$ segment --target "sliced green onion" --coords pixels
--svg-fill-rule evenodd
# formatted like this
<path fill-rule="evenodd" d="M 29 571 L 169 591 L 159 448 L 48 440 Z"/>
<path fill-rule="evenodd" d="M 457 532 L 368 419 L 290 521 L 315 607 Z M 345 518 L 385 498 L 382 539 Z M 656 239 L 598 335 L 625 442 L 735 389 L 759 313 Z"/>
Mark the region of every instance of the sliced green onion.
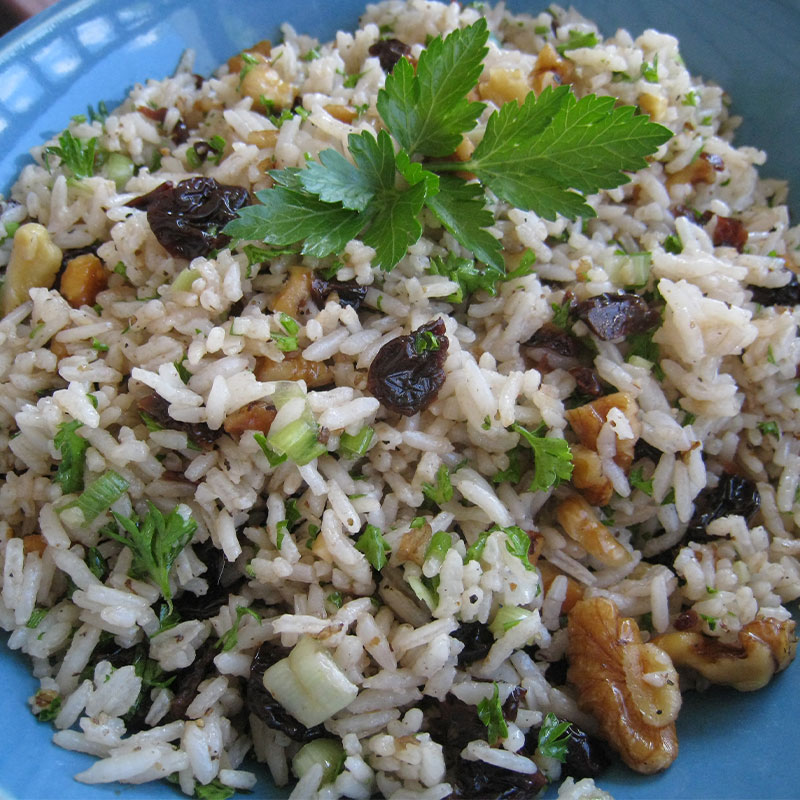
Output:
<path fill-rule="evenodd" d="M 411 574 L 405 576 L 405 579 L 416 596 L 427 605 L 432 612 L 438 605 L 438 598 L 434 592 L 428 587 L 418 575 Z"/>
<path fill-rule="evenodd" d="M 190 291 L 193 283 L 200 275 L 199 271 L 195 269 L 185 268 L 178 275 L 173 282 L 171 288 L 174 291 Z"/>
<path fill-rule="evenodd" d="M 263 678 L 264 685 L 278 703 L 293 716 L 308 727 L 320 724 L 351 703 L 358 694 L 358 687 L 350 681 L 328 652 L 309 636 L 303 636 L 287 657 L 279 661 L 265 671 Z"/>
<path fill-rule="evenodd" d="M 283 312 L 281 312 L 279 316 L 280 323 L 289 335 L 293 335 L 297 333 L 300 327 L 297 321 L 295 320 L 289 315 Z"/>
<path fill-rule="evenodd" d="M 42 621 L 49 612 L 49 608 L 34 608 L 26 624 L 27 628 L 33 629 L 37 628 Z"/>
<path fill-rule="evenodd" d="M 426 569 L 426 574 L 437 574 L 446 555 L 452 544 L 450 534 L 445 531 L 439 531 L 433 535 L 429 543 L 424 556 L 424 562 Z"/>
<path fill-rule="evenodd" d="M 106 560 L 97 547 L 90 547 L 87 552 L 86 562 L 90 570 L 99 580 L 104 581 L 109 573 L 109 568 Z"/>
<path fill-rule="evenodd" d="M 489 625 L 489 630 L 493 633 L 496 638 L 500 638 L 502 635 L 528 617 L 532 616 L 532 612 L 527 609 L 515 606 L 501 606 L 496 613 L 495 617 Z"/>
<path fill-rule="evenodd" d="M 80 509 L 86 522 L 90 523 L 100 515 L 109 509 L 129 488 L 129 482 L 115 471 L 109 470 L 88 485 L 78 498 L 60 509 L 76 507 Z"/>
<path fill-rule="evenodd" d="M 119 152 L 114 152 L 109 154 L 104 166 L 104 171 L 107 178 L 114 181 L 118 191 L 122 191 L 129 179 L 133 176 L 135 167 L 133 162 L 130 158 Z"/>
<path fill-rule="evenodd" d="M 619 286 L 641 287 L 647 284 L 649 277 L 652 258 L 649 252 L 617 255 L 606 267 L 606 271 L 611 281 Z"/>
<path fill-rule="evenodd" d="M 284 454 L 294 461 L 298 466 L 303 466 L 327 452 L 327 448 L 317 440 L 317 425 L 303 418 L 298 418 L 275 433 L 270 432 L 266 440 L 269 446 L 280 454 Z"/>
<path fill-rule="evenodd" d="M 343 433 L 340 438 L 340 452 L 342 456 L 348 459 L 354 459 L 364 455 L 367 451 L 374 437 L 374 429 L 369 426 L 364 426 L 357 434 L 353 435 Z"/>
<path fill-rule="evenodd" d="M 323 769 L 321 785 L 331 783 L 341 771 L 344 765 L 345 757 L 345 752 L 340 742 L 334 739 L 322 738 L 307 743 L 298 751 L 292 760 L 292 771 L 298 779 L 305 775 L 314 764 L 321 764 Z"/>
<path fill-rule="evenodd" d="M 287 455 L 277 453 L 269 447 L 267 439 L 263 433 L 257 432 L 254 434 L 254 438 L 267 459 L 271 467 L 275 467 L 287 460 Z"/>

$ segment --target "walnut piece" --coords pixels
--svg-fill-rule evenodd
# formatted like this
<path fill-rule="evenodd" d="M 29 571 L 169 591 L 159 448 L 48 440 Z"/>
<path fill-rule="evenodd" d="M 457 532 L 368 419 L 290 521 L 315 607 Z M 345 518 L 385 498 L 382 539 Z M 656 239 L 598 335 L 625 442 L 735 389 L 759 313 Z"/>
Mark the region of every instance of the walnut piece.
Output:
<path fill-rule="evenodd" d="M 108 280 L 108 274 L 100 259 L 94 254 L 84 254 L 71 259 L 67 264 L 61 276 L 59 287 L 61 294 L 73 308 L 79 308 L 84 305 L 91 306 L 95 304 L 98 293 L 106 288 Z"/>
<path fill-rule="evenodd" d="M 625 763 L 638 773 L 651 774 L 667 768 L 677 757 L 678 745 L 675 724 L 681 701 L 677 674 L 667 653 L 651 643 L 643 644 L 637 624 L 632 619 L 622 618 L 615 604 L 607 598 L 594 597 L 579 601 L 569 613 L 568 680 L 578 689 L 578 705 L 598 720 L 602 734 L 618 752 Z"/>
<path fill-rule="evenodd" d="M 613 485 L 611 481 L 602 471 L 602 462 L 597 452 L 579 444 L 575 444 L 571 446 L 573 458 L 573 470 L 571 481 L 573 485 L 592 506 L 602 507 L 608 505 L 613 495 Z"/>
<path fill-rule="evenodd" d="M 618 567 L 630 562 L 632 556 L 627 550 L 600 521 L 591 505 L 581 496 L 574 494 L 563 500 L 559 505 L 556 512 L 559 523 L 570 538 L 577 542 L 585 551 L 606 566 Z"/>
<path fill-rule="evenodd" d="M 688 667 L 695 670 L 712 683 L 732 686 L 740 691 L 753 691 L 764 687 L 776 673 L 787 667 L 794 657 L 797 644 L 794 621 L 760 617 L 745 625 L 739 633 L 738 644 L 726 643 L 695 630 L 674 631 L 655 637 L 652 642 L 668 653 L 676 667 Z"/>
<path fill-rule="evenodd" d="M 257 357 L 254 373 L 257 379 L 263 382 L 284 380 L 289 381 L 304 380 L 309 388 L 317 388 L 332 383 L 333 379 L 330 367 L 322 361 L 308 361 L 297 353 L 287 353 L 285 358 L 281 361 L 274 361 L 266 357 Z"/>
<path fill-rule="evenodd" d="M 225 420 L 223 426 L 226 433 L 237 438 L 247 431 L 256 431 L 267 434 L 277 414 L 277 410 L 262 401 L 253 401 L 228 415 Z"/>
<path fill-rule="evenodd" d="M 62 251 L 52 241 L 46 228 L 38 223 L 27 223 L 20 226 L 14 234 L 12 250 L 0 296 L 0 304 L 3 317 L 29 299 L 29 290 L 34 287 L 51 288 L 54 283 L 62 262 Z"/>

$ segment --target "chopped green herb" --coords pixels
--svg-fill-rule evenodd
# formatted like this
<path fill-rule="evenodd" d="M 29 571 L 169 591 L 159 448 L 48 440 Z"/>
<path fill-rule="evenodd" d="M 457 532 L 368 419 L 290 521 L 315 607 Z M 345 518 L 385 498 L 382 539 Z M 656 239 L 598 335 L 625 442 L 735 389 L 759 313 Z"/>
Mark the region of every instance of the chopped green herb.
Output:
<path fill-rule="evenodd" d="M 236 618 L 232 627 L 221 637 L 217 643 L 217 647 L 223 652 L 227 652 L 233 649 L 238 643 L 238 633 L 242 618 L 246 614 L 251 616 L 256 619 L 260 625 L 262 619 L 261 615 L 251 608 L 243 606 L 237 606 L 236 613 Z"/>
<path fill-rule="evenodd" d="M 508 728 L 503 715 L 502 706 L 499 697 L 499 688 L 496 682 L 493 685 L 493 693 L 491 698 L 484 698 L 478 703 L 477 710 L 478 716 L 480 720 L 487 728 L 487 741 L 493 746 L 508 736 Z"/>
<path fill-rule="evenodd" d="M 769 345 L 767 352 L 767 361 L 769 364 L 776 365 L 776 360 L 771 345 Z"/>
<path fill-rule="evenodd" d="M 771 435 L 776 438 L 780 438 L 781 434 L 777 421 L 762 421 L 756 425 L 764 436 Z"/>
<path fill-rule="evenodd" d="M 179 360 L 173 363 L 181 379 L 184 384 L 188 384 L 188 383 L 192 376 L 192 373 L 184 366 L 184 362 L 187 360 L 187 356 L 185 355 Z"/>
<path fill-rule="evenodd" d="M 61 709 L 62 703 L 63 702 L 61 696 L 55 695 L 49 703 L 47 707 L 44 708 L 36 715 L 38 720 L 42 722 L 50 722 L 56 719 Z M 41 694 L 50 690 L 40 690 L 37 693 L 37 697 Z"/>
<path fill-rule="evenodd" d="M 423 353 L 427 351 L 436 351 L 440 349 L 439 341 L 435 334 L 431 331 L 424 331 L 417 334 L 414 341 L 414 347 L 417 353 Z"/>
<path fill-rule="evenodd" d="M 48 613 L 50 609 L 46 608 L 34 608 L 29 618 L 26 623 L 26 627 L 30 629 L 36 629 Z"/>
<path fill-rule="evenodd" d="M 343 88 L 354 88 L 357 84 L 361 77 L 366 74 L 366 70 L 365 72 L 356 73 L 347 75 L 343 83 Z"/>
<path fill-rule="evenodd" d="M 534 33 L 538 35 L 547 35 L 553 32 L 550 26 L 544 25 L 539 25 L 534 28 Z"/>
<path fill-rule="evenodd" d="M 94 337 L 92 340 L 91 348 L 99 352 L 106 352 L 109 350 L 109 346 L 101 342 Z"/>
<path fill-rule="evenodd" d="M 646 81 L 652 83 L 657 83 L 659 79 L 658 76 L 658 56 L 656 53 L 652 64 L 645 62 L 642 64 L 641 77 Z"/>
<path fill-rule="evenodd" d="M 76 507 L 80 509 L 86 522 L 90 523 L 105 511 L 125 493 L 129 487 L 128 481 L 113 470 L 109 470 L 87 486 L 78 498 L 60 509 L 61 512 L 67 508 Z"/>
<path fill-rule="evenodd" d="M 387 553 L 390 549 L 389 545 L 384 538 L 380 529 L 373 525 L 368 524 L 363 531 L 356 542 L 356 548 L 365 555 L 367 559 L 374 569 L 380 571 L 387 562 Z"/>
<path fill-rule="evenodd" d="M 440 506 L 450 501 L 453 496 L 453 490 L 450 478 L 450 472 L 446 465 L 442 464 L 438 469 L 436 475 L 436 484 L 434 485 L 428 482 L 424 482 L 422 486 L 422 490 L 425 497 Z"/>
<path fill-rule="evenodd" d="M 552 323 L 558 327 L 563 329 L 569 331 L 571 327 L 569 320 L 571 302 L 569 299 L 565 299 L 561 305 L 555 303 L 551 303 L 551 307 L 553 314 Z"/>
<path fill-rule="evenodd" d="M 660 352 L 659 345 L 653 341 L 653 332 L 644 332 L 642 333 L 632 334 L 627 337 L 627 341 L 630 345 L 628 353 L 628 361 L 633 356 L 637 356 L 651 362 L 654 377 L 660 382 L 664 380 L 665 376 L 662 368 L 659 363 L 660 359 Z"/>
<path fill-rule="evenodd" d="M 528 556 L 531 542 L 528 534 L 523 530 L 517 526 L 504 527 L 496 526 L 489 532 L 498 530 L 506 533 L 506 550 L 521 561 L 526 570 L 532 571 L 536 568 L 530 563 Z"/>
<path fill-rule="evenodd" d="M 369 426 L 364 426 L 357 434 L 352 435 L 345 432 L 340 437 L 339 453 L 345 458 L 350 459 L 358 458 L 366 454 L 374 437 L 374 429 Z"/>
<path fill-rule="evenodd" d="M 342 593 L 339 591 L 335 591 L 327 596 L 326 600 L 338 609 L 342 607 L 344 600 Z"/>
<path fill-rule="evenodd" d="M 239 74 L 239 87 L 240 89 L 246 75 L 259 63 L 259 59 L 250 53 L 242 52 L 240 55 L 243 65 Z"/>
<path fill-rule="evenodd" d="M 49 156 L 54 155 L 58 157 L 63 165 L 69 169 L 74 177 L 78 179 L 94 176 L 97 140 L 95 136 L 86 142 L 74 136 L 66 129 L 59 137 L 59 146 L 49 146 L 44 149 L 43 156 L 46 168 L 50 171 Z"/>
<path fill-rule="evenodd" d="M 120 532 L 109 526 L 106 530 L 107 534 L 132 550 L 133 557 L 131 570 L 137 577 L 150 577 L 159 588 L 171 612 L 172 608 L 172 596 L 169 584 L 169 573 L 178 555 L 191 540 L 197 527 L 196 521 L 190 516 L 188 506 L 177 505 L 166 517 L 152 502 L 148 501 L 148 510 L 143 520 L 126 517 L 113 511 L 114 518 L 124 532 Z"/>
<path fill-rule="evenodd" d="M 452 545 L 452 540 L 450 534 L 445 531 L 438 531 L 432 537 L 429 543 L 424 556 L 424 562 L 430 559 L 434 559 L 437 563 L 441 563 L 444 559 L 445 555 Z"/>
<path fill-rule="evenodd" d="M 276 546 L 279 551 L 281 550 L 285 534 L 288 530 L 288 524 L 287 520 L 282 520 L 277 523 L 276 528 Z"/>
<path fill-rule="evenodd" d="M 672 254 L 679 254 L 683 251 L 683 246 L 679 236 L 676 234 L 669 234 L 664 240 L 663 245 L 662 245 L 665 251 Z"/>
<path fill-rule="evenodd" d="M 562 438 L 549 438 L 545 436 L 546 427 L 543 423 L 536 431 L 531 432 L 515 422 L 511 429 L 517 432 L 534 452 L 534 478 L 528 490 L 533 491 L 544 491 L 559 484 L 563 480 L 569 480 L 573 471 L 572 453 L 568 443 Z"/>
<path fill-rule="evenodd" d="M 195 783 L 193 796 L 199 800 L 228 800 L 236 794 L 234 789 L 221 783 L 219 779 L 215 778 L 208 784 Z"/>
<path fill-rule="evenodd" d="M 560 722 L 554 713 L 550 712 L 545 717 L 539 732 L 538 741 L 538 750 L 544 756 L 556 759 L 564 763 L 566 762 L 568 744 L 570 739 L 569 730 L 571 722 L 567 721 Z"/>
<path fill-rule="evenodd" d="M 708 626 L 711 631 L 715 631 L 719 620 L 718 618 L 700 613 L 699 616 L 706 622 Z"/>
<path fill-rule="evenodd" d="M 485 105 L 468 99 L 480 76 L 489 32 L 483 17 L 471 26 L 432 40 L 414 68 L 406 58 L 400 59 L 378 94 L 377 107 L 384 127 L 377 136 L 365 130 L 348 138 L 349 158 L 332 149 L 324 151 L 304 169 L 290 168 L 270 172 L 276 186 L 256 193 L 261 204 L 243 207 L 224 232 L 236 239 L 263 241 L 278 246 L 302 243 L 302 254 L 320 258 L 342 251 L 346 243 L 357 236 L 376 250 L 375 266 L 391 270 L 423 233 L 419 216 L 426 206 L 462 246 L 473 252 L 476 259 L 501 274 L 505 271 L 501 242 L 489 231 L 495 220 L 487 205 L 487 190 L 502 201 L 552 220 L 559 214 L 572 218 L 596 215 L 583 198 L 603 188 L 613 188 L 628 180 L 626 173 L 646 166 L 645 159 L 672 135 L 630 107 L 615 107 L 614 98 L 589 95 L 578 100 L 567 85 L 543 91 L 538 98 L 531 92 L 522 105 L 512 101 L 490 115 L 483 138 L 467 163 L 448 160 L 466 132 L 474 128 Z M 474 173 L 479 183 L 468 182 L 454 173 L 462 170 Z"/>
<path fill-rule="evenodd" d="M 417 529 L 423 527 L 426 522 L 426 518 L 422 516 L 418 516 L 413 519 L 410 523 L 409 527 L 412 529 Z"/>
<path fill-rule="evenodd" d="M 301 56 L 301 60 L 309 62 L 315 60 L 319 58 L 321 54 L 318 48 L 310 48 L 306 53 Z"/>
<path fill-rule="evenodd" d="M 588 48 L 595 47 L 598 42 L 596 34 L 592 31 L 584 33 L 571 29 L 568 32 L 569 36 L 568 41 L 560 44 L 556 46 L 556 50 L 560 56 L 564 56 L 566 51 L 581 48 Z"/>
<path fill-rule="evenodd" d="M 621 71 L 616 71 L 612 73 L 612 83 L 629 82 L 633 80 L 631 76 L 627 72 Z"/>
<path fill-rule="evenodd" d="M 97 111 L 95 111 L 92 105 L 88 105 L 87 112 L 89 120 L 93 122 L 96 121 L 104 123 L 110 113 L 104 101 L 99 101 Z"/>
<path fill-rule="evenodd" d="M 109 574 L 110 570 L 107 562 L 97 547 L 93 546 L 88 549 L 86 557 L 86 563 L 90 570 L 100 581 L 104 581 Z"/>
<path fill-rule="evenodd" d="M 320 532 L 320 527 L 315 524 L 311 523 L 308 526 L 308 538 L 306 542 L 306 547 L 310 549 Z"/>
<path fill-rule="evenodd" d="M 507 469 L 497 472 L 491 479 L 493 483 L 499 483 L 508 482 L 512 484 L 516 484 L 520 481 L 522 474 L 522 465 L 520 459 L 520 448 L 517 447 L 508 452 L 509 465 Z"/>
<path fill-rule="evenodd" d="M 194 146 L 189 146 L 185 153 L 187 162 L 192 169 L 197 169 L 201 166 L 203 161 L 197 152 Z"/>
<path fill-rule="evenodd" d="M 85 455 L 90 443 L 75 432 L 84 424 L 76 420 L 70 422 L 60 423 L 54 439 L 54 445 L 61 453 L 61 460 L 53 480 L 59 484 L 64 495 L 83 490 L 84 485 Z"/>
<path fill-rule="evenodd" d="M 640 490 L 649 496 L 652 496 L 653 492 L 653 480 L 649 479 L 645 480 L 643 477 L 643 468 L 640 466 L 630 471 L 629 479 L 630 485 L 634 488 Z"/>

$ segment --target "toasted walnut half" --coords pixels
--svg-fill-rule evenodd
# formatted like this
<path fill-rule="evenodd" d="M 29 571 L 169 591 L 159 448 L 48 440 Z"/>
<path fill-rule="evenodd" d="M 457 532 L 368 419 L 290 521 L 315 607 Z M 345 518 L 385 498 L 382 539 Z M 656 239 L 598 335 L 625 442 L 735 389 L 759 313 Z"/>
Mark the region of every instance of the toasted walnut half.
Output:
<path fill-rule="evenodd" d="M 625 763 L 637 772 L 648 774 L 663 770 L 677 758 L 678 746 L 675 724 L 681 701 L 677 674 L 667 653 L 651 643 L 643 644 L 638 627 L 632 619 L 622 618 L 615 604 L 606 598 L 595 597 L 582 600 L 573 607 L 568 618 L 569 645 L 568 650 L 569 663 L 568 680 L 578 689 L 578 705 L 598 720 L 602 734 L 619 753 Z"/>
<path fill-rule="evenodd" d="M 597 452 L 578 443 L 571 446 L 573 458 L 572 484 L 590 504 L 600 507 L 608 505 L 613 495 L 613 485 L 610 479 L 603 474 L 602 467 L 602 462 Z"/>
<path fill-rule="evenodd" d="M 272 302 L 272 311 L 277 312 L 282 312 L 294 317 L 298 316 L 300 308 L 309 300 L 311 291 L 312 271 L 304 266 L 294 265 L 289 268 L 289 277 Z"/>
<path fill-rule="evenodd" d="M 618 567 L 630 562 L 632 556 L 625 548 L 600 521 L 591 505 L 581 496 L 575 494 L 568 497 L 559 504 L 556 512 L 559 523 L 570 538 L 577 542 L 588 553 L 607 566 Z"/>
<path fill-rule="evenodd" d="M 333 379 L 330 367 L 323 362 L 305 360 L 298 352 L 287 353 L 283 360 L 278 362 L 265 357 L 257 358 L 254 373 L 257 379 L 264 382 L 284 380 L 293 381 L 304 380 L 309 388 L 316 388 L 332 383 Z"/>
<path fill-rule="evenodd" d="M 655 637 L 652 642 L 667 652 L 676 666 L 692 668 L 713 683 L 731 686 L 741 691 L 753 691 L 764 687 L 776 672 L 783 670 L 794 659 L 797 643 L 794 621 L 763 618 L 750 622 L 740 631 L 738 644 L 726 643 L 697 631 L 674 631 Z"/>
<path fill-rule="evenodd" d="M 563 84 L 572 82 L 574 69 L 573 62 L 566 58 L 561 58 L 553 47 L 547 42 L 538 54 L 532 77 L 532 87 L 537 96 L 549 86 L 554 88 Z"/>
<path fill-rule="evenodd" d="M 26 223 L 18 228 L 14 235 L 12 250 L 0 296 L 0 306 L 3 317 L 29 299 L 29 290 L 34 287 L 52 288 L 62 262 L 62 251 L 52 241 L 46 228 L 38 223 Z"/>
<path fill-rule="evenodd" d="M 634 437 L 624 439 L 617 437 L 615 463 L 626 472 L 633 461 L 635 444 L 641 434 L 641 424 L 638 418 L 638 405 L 632 396 L 623 391 L 597 398 L 592 402 L 567 411 L 565 415 L 570 425 L 578 437 L 581 444 L 592 450 L 597 450 L 597 438 L 611 410 L 615 408 L 622 410 L 630 425 Z"/>

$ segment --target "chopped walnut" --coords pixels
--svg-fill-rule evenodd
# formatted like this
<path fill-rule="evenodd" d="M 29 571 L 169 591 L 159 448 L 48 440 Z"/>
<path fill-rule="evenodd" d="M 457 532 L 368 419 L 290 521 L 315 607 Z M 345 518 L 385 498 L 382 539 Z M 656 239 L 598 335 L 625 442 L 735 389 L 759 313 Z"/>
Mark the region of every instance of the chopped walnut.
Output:
<path fill-rule="evenodd" d="M 333 383 L 333 375 L 329 366 L 322 361 L 308 361 L 296 352 L 286 354 L 282 361 L 274 361 L 265 357 L 257 358 L 254 372 L 256 379 L 263 382 L 285 380 L 293 381 L 304 380 L 309 388 L 317 388 Z"/>
<path fill-rule="evenodd" d="M 93 306 L 96 301 L 97 294 L 107 287 L 108 274 L 101 261 L 95 254 L 84 254 L 71 259 L 67 264 L 61 276 L 59 288 L 62 295 L 73 308 L 79 308 L 84 305 Z"/>
<path fill-rule="evenodd" d="M 484 82 L 479 83 L 478 90 L 481 99 L 490 101 L 499 107 L 512 100 L 517 100 L 520 105 L 524 102 L 531 89 L 528 76 L 518 69 L 494 67 L 488 70 L 488 79 Z"/>
<path fill-rule="evenodd" d="M 601 458 L 596 452 L 580 444 L 576 444 L 571 447 L 573 458 L 573 471 L 571 480 L 573 485 L 591 505 L 601 507 L 609 503 L 613 495 L 613 485 L 609 478 L 603 474 Z"/>
<path fill-rule="evenodd" d="M 638 418 L 638 405 L 632 396 L 621 391 L 613 394 L 600 397 L 590 403 L 567 411 L 565 415 L 570 425 L 577 435 L 581 444 L 592 450 L 597 450 L 597 437 L 611 410 L 616 407 L 622 411 L 630 424 L 634 438 L 622 439 L 617 436 L 615 463 L 627 472 L 633 462 L 635 445 L 641 433 L 641 424 Z"/>
<path fill-rule="evenodd" d="M 341 104 L 328 104 L 324 106 L 324 110 L 334 118 L 344 123 L 349 124 L 354 122 L 358 116 L 358 112 L 352 107 Z"/>
<path fill-rule="evenodd" d="M 667 653 L 651 643 L 643 644 L 638 627 L 632 619 L 621 617 L 615 604 L 607 598 L 594 597 L 578 601 L 569 614 L 568 680 L 578 689 L 578 705 L 598 720 L 602 734 L 619 753 L 625 763 L 637 772 L 650 774 L 667 768 L 677 756 L 678 746 L 675 724 L 681 701 L 677 674 Z"/>
<path fill-rule="evenodd" d="M 399 546 L 397 549 L 396 558 L 400 563 L 409 562 L 413 562 L 419 566 L 423 566 L 426 551 L 432 536 L 432 532 L 430 524 L 426 523 L 417 528 L 412 528 L 405 534 L 401 538 Z"/>
<path fill-rule="evenodd" d="M 754 691 L 766 685 L 774 674 L 786 668 L 794 657 L 797 643 L 794 620 L 781 621 L 773 618 L 759 618 L 745 625 L 739 633 L 738 644 L 726 643 L 696 630 L 679 630 L 663 634 L 654 638 L 652 642 L 667 652 L 677 667 L 688 667 L 695 670 L 712 683 L 732 686 L 740 691 Z"/>
<path fill-rule="evenodd" d="M 42 556 L 47 546 L 47 543 L 44 537 L 40 534 L 30 534 L 23 537 L 23 551 L 26 555 L 31 552 L 35 552 Z"/>
<path fill-rule="evenodd" d="M 248 144 L 255 145 L 262 149 L 274 148 L 277 143 L 279 132 L 278 130 L 258 130 L 249 132 L 246 140 Z"/>
<path fill-rule="evenodd" d="M 27 223 L 20 226 L 14 234 L 11 256 L 5 271 L 5 278 L 0 295 L 1 312 L 4 316 L 29 299 L 29 290 L 35 287 L 52 288 L 62 261 L 62 250 L 53 243 L 47 229 L 38 223 Z"/>
<path fill-rule="evenodd" d="M 245 52 L 250 56 L 258 58 L 258 56 L 267 57 L 271 56 L 271 42 L 268 40 L 262 40 L 251 47 Z M 239 73 L 245 66 L 245 62 L 242 52 L 228 59 L 227 65 L 231 73 Z"/>
<path fill-rule="evenodd" d="M 555 87 L 572 81 L 574 67 L 573 62 L 565 58 L 561 58 L 553 47 L 547 42 L 538 55 L 533 74 L 532 85 L 537 97 L 547 86 Z"/>
<path fill-rule="evenodd" d="M 265 434 L 269 432 L 271 425 L 277 414 L 277 410 L 262 401 L 254 401 L 226 416 L 223 427 L 225 432 L 234 437 L 240 437 L 245 431 L 259 431 Z"/>
<path fill-rule="evenodd" d="M 632 556 L 617 540 L 605 525 L 600 522 L 594 510 L 584 498 L 576 494 L 568 497 L 560 503 L 557 509 L 557 518 L 564 531 L 588 553 L 606 566 L 618 567 L 630 562 Z"/>
<path fill-rule="evenodd" d="M 289 268 L 289 275 L 288 279 L 274 299 L 271 305 L 274 312 L 282 312 L 297 318 L 300 308 L 310 299 L 311 289 L 312 271 L 306 267 L 296 265 Z"/>
<path fill-rule="evenodd" d="M 568 614 L 571 610 L 583 597 L 583 587 L 574 579 L 569 576 L 565 576 L 567 579 L 567 591 L 560 610 L 560 614 Z M 555 578 L 566 574 L 545 560 L 543 559 L 536 563 L 541 574 L 543 589 L 547 592 Z"/>

